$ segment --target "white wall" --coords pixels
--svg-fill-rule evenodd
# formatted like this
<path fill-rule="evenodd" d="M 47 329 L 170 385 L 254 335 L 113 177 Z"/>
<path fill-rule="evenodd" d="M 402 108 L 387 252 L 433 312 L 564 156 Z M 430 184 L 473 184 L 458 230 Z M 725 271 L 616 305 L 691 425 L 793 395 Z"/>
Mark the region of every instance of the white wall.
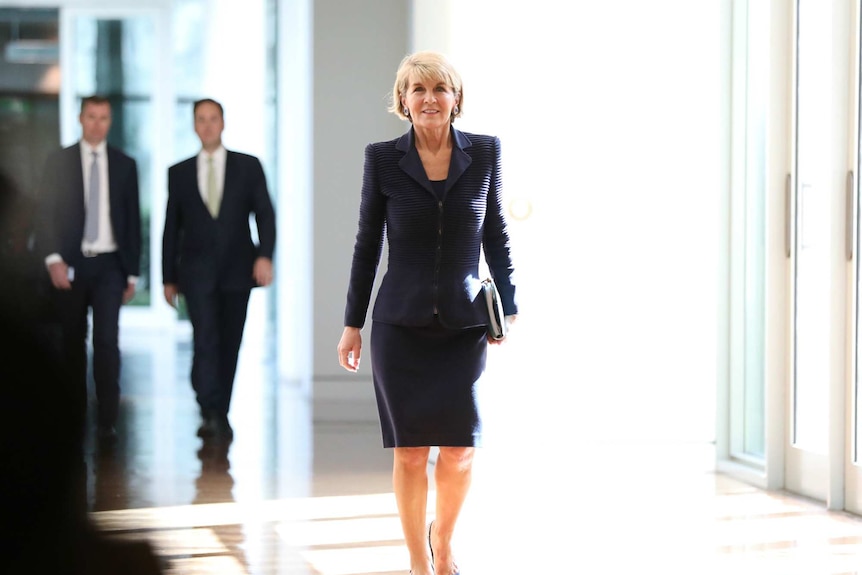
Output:
<path fill-rule="evenodd" d="M 339 0 L 316 0 L 314 4 L 313 141 L 313 297 L 313 368 L 315 397 L 373 401 L 370 376 L 370 360 L 366 359 L 359 374 L 349 374 L 338 365 L 335 349 L 342 331 L 345 300 L 357 224 L 365 145 L 371 142 L 393 138 L 406 131 L 406 125 L 386 111 L 396 69 L 408 49 L 408 3 L 397 0 L 364 0 L 360 2 L 346 2 Z M 367 327 L 363 332 L 367 348 L 370 333 Z"/>
<path fill-rule="evenodd" d="M 535 409 L 548 409 L 549 420 L 570 423 L 591 436 L 618 439 L 711 441 L 715 436 L 715 391 L 716 387 L 720 254 L 727 196 L 729 76 L 728 72 L 727 1 L 621 0 L 610 2 L 534 0 L 526 5 L 477 0 L 451 4 L 450 52 L 465 77 L 465 113 L 460 128 L 499 135 L 503 144 L 505 193 L 512 205 L 531 204 L 532 216 L 511 223 L 523 314 L 505 361 L 539 397 L 565 390 L 562 400 L 549 407 L 536 400 Z"/>

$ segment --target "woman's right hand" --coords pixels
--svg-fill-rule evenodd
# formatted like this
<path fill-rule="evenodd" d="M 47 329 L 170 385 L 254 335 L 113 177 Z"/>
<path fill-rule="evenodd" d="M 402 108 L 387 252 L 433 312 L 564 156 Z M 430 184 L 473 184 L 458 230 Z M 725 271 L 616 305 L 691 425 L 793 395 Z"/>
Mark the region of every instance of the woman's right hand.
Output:
<path fill-rule="evenodd" d="M 339 363 L 342 367 L 351 372 L 356 372 L 359 366 L 362 342 L 361 337 L 360 328 L 354 327 L 346 326 L 337 347 Z"/>

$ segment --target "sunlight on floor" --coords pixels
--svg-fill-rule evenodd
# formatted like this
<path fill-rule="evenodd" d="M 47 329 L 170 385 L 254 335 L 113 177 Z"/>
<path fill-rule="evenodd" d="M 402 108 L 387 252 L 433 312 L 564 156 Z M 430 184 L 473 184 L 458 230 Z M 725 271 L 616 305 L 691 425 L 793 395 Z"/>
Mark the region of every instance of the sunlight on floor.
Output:
<path fill-rule="evenodd" d="M 242 525 L 244 529 L 254 526 L 272 529 L 284 554 L 295 557 L 289 573 L 302 573 L 309 568 L 318 575 L 341 575 L 398 571 L 409 563 L 392 494 L 374 494 L 359 496 L 325 497 L 268 501 L 249 504 L 229 503 L 101 512 L 92 514 L 94 523 L 105 532 L 134 531 L 122 537 L 140 537 L 143 533 L 160 555 L 171 558 L 171 573 L 218 573 L 222 575 L 236 575 L 250 573 L 243 565 L 230 555 L 231 550 L 215 532 L 220 526 Z"/>
<path fill-rule="evenodd" d="M 482 489 L 469 502 L 456 543 L 461 567 L 501 572 L 529 568 L 559 572 L 562 564 L 595 574 L 613 574 L 641 570 L 678 574 L 697 572 L 772 575 L 850 574 L 859 572 L 862 547 L 862 524 L 855 518 L 825 511 L 818 505 L 779 494 L 769 494 L 726 478 L 705 473 L 698 482 L 648 480 L 626 495 L 612 481 L 578 482 L 566 497 L 553 485 L 553 495 L 539 490 L 496 492 Z M 170 573 L 217 573 L 221 575 L 243 575 L 256 573 L 255 565 L 265 561 L 269 572 L 317 575 L 363 575 L 404 572 L 408 558 L 391 492 L 370 495 L 285 499 L 261 502 L 196 505 L 94 513 L 92 518 L 101 529 L 126 537 L 147 537 L 161 556 L 171 559 Z M 238 536 L 218 530 L 231 527 L 246 534 L 237 545 L 229 543 Z M 243 549 L 245 562 L 236 560 L 236 547 Z M 262 542 L 276 550 L 254 551 Z"/>
<path fill-rule="evenodd" d="M 384 494 L 288 499 L 239 503 L 203 504 L 156 508 L 109 511 L 91 514 L 98 527 L 105 530 L 142 529 L 173 529 L 235 524 L 251 521 L 258 523 L 288 521 L 309 521 L 367 517 L 388 514 L 398 515 L 391 492 Z"/>

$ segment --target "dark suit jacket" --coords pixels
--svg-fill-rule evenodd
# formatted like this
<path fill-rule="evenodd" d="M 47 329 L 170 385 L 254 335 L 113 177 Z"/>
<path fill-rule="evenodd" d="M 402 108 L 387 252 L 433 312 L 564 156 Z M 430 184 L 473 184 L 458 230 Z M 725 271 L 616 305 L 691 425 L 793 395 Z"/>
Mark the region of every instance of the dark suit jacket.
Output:
<path fill-rule="evenodd" d="M 168 177 L 169 192 L 163 240 L 163 282 L 178 284 L 181 292 L 217 289 L 242 291 L 256 286 L 252 274 L 255 259 L 260 256 L 272 259 L 275 247 L 276 233 L 275 215 L 261 164 L 257 158 L 249 155 L 227 151 L 223 196 L 217 219 L 212 217 L 205 204 L 198 186 L 196 155 L 169 168 Z M 251 237 L 249 218 L 251 214 L 255 215 L 258 231 L 259 245 L 255 246 Z"/>
<path fill-rule="evenodd" d="M 500 172 L 500 143 L 497 137 L 464 133 L 452 128 L 453 147 L 443 200 L 438 202 L 415 147 L 413 129 L 397 139 L 368 145 L 366 149 L 360 212 L 345 313 L 345 326 L 363 327 L 383 244 L 384 228 L 388 239 L 389 253 L 387 270 L 382 280 L 372 314 L 374 321 L 411 326 L 430 325 L 436 309 L 442 324 L 456 329 L 486 324 L 487 313 L 480 295 L 479 261 L 482 248 L 492 276 L 496 280 L 506 315 L 517 313 L 509 237 L 504 216 Z"/>
<path fill-rule="evenodd" d="M 69 266 L 76 267 L 83 257 L 81 250 L 85 223 L 85 196 L 80 144 L 76 144 L 53 153 L 47 161 L 40 193 L 40 219 L 38 241 L 38 252 L 45 256 L 58 252 Z M 110 219 L 123 272 L 128 276 L 140 276 L 141 228 L 137 166 L 135 160 L 115 148 L 107 146 L 109 185 Z"/>

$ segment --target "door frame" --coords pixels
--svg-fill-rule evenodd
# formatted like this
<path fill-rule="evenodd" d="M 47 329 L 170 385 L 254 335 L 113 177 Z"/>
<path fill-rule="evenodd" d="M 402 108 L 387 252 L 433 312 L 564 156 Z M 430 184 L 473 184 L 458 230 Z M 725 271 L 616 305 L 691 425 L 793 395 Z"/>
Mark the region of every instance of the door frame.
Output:
<path fill-rule="evenodd" d="M 859 301 L 861 285 L 859 251 L 862 246 L 859 221 L 859 174 L 862 167 L 862 125 L 862 96 L 859 91 L 862 78 L 862 17 L 862 2 L 856 0 L 851 3 L 851 10 L 849 38 L 853 48 L 850 55 L 849 76 L 849 96 L 851 104 L 848 113 L 851 127 L 848 148 L 847 195 L 846 202 L 847 216 L 846 220 L 848 243 L 847 282 L 846 306 L 848 311 L 847 332 L 847 349 L 845 401 L 843 413 L 845 422 L 844 479 L 844 509 L 862 516 L 862 446 L 858 442 L 859 435 L 856 431 L 862 423 L 859 418 L 862 399 L 857 381 L 859 376 L 859 321 Z"/>

